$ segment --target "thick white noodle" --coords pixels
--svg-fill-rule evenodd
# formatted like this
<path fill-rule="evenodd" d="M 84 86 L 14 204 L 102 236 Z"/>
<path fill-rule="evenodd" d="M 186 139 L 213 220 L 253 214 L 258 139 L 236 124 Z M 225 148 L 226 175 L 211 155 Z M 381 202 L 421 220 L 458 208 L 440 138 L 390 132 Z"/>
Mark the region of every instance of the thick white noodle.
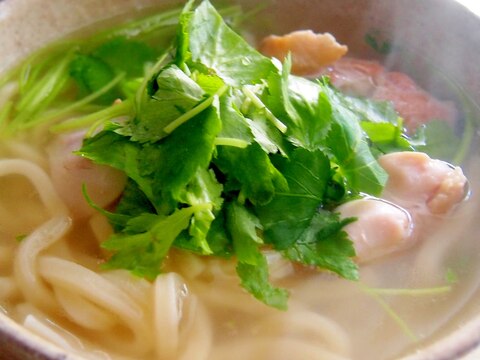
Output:
<path fill-rule="evenodd" d="M 34 333 L 47 340 L 59 346 L 62 344 L 68 344 L 66 349 L 69 353 L 68 360 L 113 360 L 133 360 L 132 358 L 125 357 L 113 352 L 106 352 L 101 350 L 97 350 L 98 346 L 93 344 L 79 334 L 75 332 L 75 329 L 65 325 L 63 317 L 57 317 L 49 315 L 39 310 L 31 304 L 27 303 L 20 303 L 15 306 L 15 311 L 19 322 Z"/>
<path fill-rule="evenodd" d="M 128 270 L 111 270 L 101 274 L 104 278 L 121 289 L 133 299 L 139 306 L 143 308 L 145 313 L 152 313 L 153 303 L 152 297 L 153 295 L 152 283 L 142 278 L 132 275 Z"/>
<path fill-rule="evenodd" d="M 39 276 L 37 268 L 37 262 L 39 253 L 63 237 L 70 228 L 71 224 L 71 219 L 64 215 L 60 215 L 53 218 L 38 228 L 20 243 L 14 265 L 16 281 L 24 297 L 35 305 L 44 310 L 55 310 L 56 306 L 52 293 Z"/>
<path fill-rule="evenodd" d="M 8 175 L 16 174 L 24 176 L 29 179 L 36 189 L 44 205 L 52 216 L 56 216 L 62 214 L 68 214 L 67 208 L 56 192 L 50 179 L 43 169 L 30 161 L 17 159 L 7 159 L 5 160 L 0 160 L 0 177 Z"/>
<path fill-rule="evenodd" d="M 125 327 L 131 331 L 131 338 L 116 338 L 114 333 L 105 333 L 101 341 L 120 352 L 134 356 L 140 357 L 151 351 L 151 332 L 147 315 L 144 311 L 127 293 L 105 278 L 100 274 L 86 268 L 71 261 L 49 256 L 44 256 L 39 259 L 39 274 L 55 289 L 59 288 L 94 304 L 100 309 L 117 317 Z M 65 297 L 62 303 L 68 307 L 72 304 L 66 304 Z"/>
<path fill-rule="evenodd" d="M 77 324 L 87 329 L 102 331 L 105 331 L 111 328 L 117 323 L 117 319 L 112 312 L 110 313 L 100 308 L 94 304 L 75 293 L 73 293 L 60 287 L 56 287 L 54 290 L 56 298 L 70 319 Z"/>
<path fill-rule="evenodd" d="M 177 273 L 169 273 L 157 276 L 154 285 L 154 326 L 156 354 L 163 360 L 171 360 L 176 358 L 180 340 L 180 323 L 182 319 L 183 311 L 183 307 L 186 301 L 188 294 L 188 290 L 184 281 Z"/>
<path fill-rule="evenodd" d="M 26 328 L 63 349 L 67 350 L 70 354 L 68 358 L 72 360 L 76 359 L 81 360 L 85 359 L 92 360 L 112 360 L 109 354 L 99 351 L 89 349 L 78 337 L 54 323 L 46 319 L 40 314 L 36 314 L 34 310 L 33 313 L 26 316 L 23 324 Z M 73 358 L 72 354 L 77 355 Z"/>
<path fill-rule="evenodd" d="M 28 314 L 23 323 L 24 327 L 32 331 L 53 343 L 68 351 L 75 352 L 84 348 L 80 340 L 73 335 L 68 333 L 64 330 L 54 325 L 46 320 L 42 320 L 33 314 Z"/>
<path fill-rule="evenodd" d="M 23 159 L 34 163 L 45 169 L 47 168 L 48 164 L 47 160 L 43 154 L 39 153 L 38 149 L 33 147 L 29 144 L 20 141 L 14 140 L 3 140 L 2 144 L 6 149 L 13 157 Z"/>
<path fill-rule="evenodd" d="M 193 359 L 198 360 L 208 360 L 211 351 L 213 338 L 213 331 L 210 319 L 204 306 L 198 301 L 195 307 L 195 315 L 190 312 L 189 317 L 192 319 L 191 324 L 186 331 L 182 332 L 182 340 L 181 349 L 184 349 L 177 359 L 181 360 L 189 360 Z"/>
<path fill-rule="evenodd" d="M 154 327 L 157 358 L 164 360 L 170 360 L 174 359 L 185 360 L 195 359 L 196 360 L 207 360 L 210 352 L 213 336 L 209 317 L 204 307 L 198 300 L 196 296 L 190 293 L 184 280 L 176 273 L 160 274 L 155 281 L 154 286 L 155 290 L 154 303 Z"/>

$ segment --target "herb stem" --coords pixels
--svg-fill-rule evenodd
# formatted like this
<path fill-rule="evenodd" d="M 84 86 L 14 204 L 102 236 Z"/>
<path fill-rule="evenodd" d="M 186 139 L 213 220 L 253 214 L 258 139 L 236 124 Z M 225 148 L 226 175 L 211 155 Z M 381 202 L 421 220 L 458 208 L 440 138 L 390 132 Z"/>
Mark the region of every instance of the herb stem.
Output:
<path fill-rule="evenodd" d="M 176 8 L 171 10 L 162 12 L 133 22 L 130 22 L 126 24 L 99 34 L 96 38 L 97 43 L 116 37 L 121 37 L 132 38 L 139 37 L 143 35 L 146 35 L 162 28 L 168 28 L 173 27 L 178 24 L 178 17 L 181 11 L 181 8 Z"/>
<path fill-rule="evenodd" d="M 417 335 L 412 331 L 408 325 L 393 309 L 393 308 L 374 291 L 364 286 L 360 286 L 361 290 L 369 295 L 381 306 L 390 317 L 402 330 L 408 338 L 415 342 L 419 340 Z"/>
<path fill-rule="evenodd" d="M 73 47 L 58 63 L 53 66 L 44 74 L 42 78 L 38 79 L 29 87 L 25 91 L 15 107 L 16 116 L 12 119 L 5 131 L 10 134 L 14 133 L 20 129 L 29 128 L 31 123 L 36 123 L 36 117 L 55 100 L 64 88 L 69 79 L 68 66 L 72 58 L 75 49 Z"/>
<path fill-rule="evenodd" d="M 136 103 L 135 105 L 138 113 L 142 109 L 140 109 L 142 102 L 142 96 L 146 91 L 147 86 L 150 80 L 154 75 L 160 71 L 163 66 L 166 59 L 172 47 L 170 47 L 164 51 L 157 61 L 148 71 L 136 93 L 135 98 Z"/>
<path fill-rule="evenodd" d="M 252 103 L 253 105 L 259 109 L 264 111 L 266 117 L 280 132 L 285 133 L 287 130 L 287 126 L 284 124 L 278 119 L 275 116 L 253 92 L 246 86 L 244 86 L 242 90 L 243 92 Z"/>
<path fill-rule="evenodd" d="M 126 115 L 131 111 L 132 107 L 132 101 L 128 99 L 118 104 L 115 104 L 109 107 L 88 115 L 72 119 L 58 124 L 51 127 L 50 131 L 54 133 L 58 133 L 72 131 L 84 128 L 96 123 L 101 120 L 105 121 L 119 116 Z"/>
<path fill-rule="evenodd" d="M 37 81 L 23 96 L 19 101 L 17 107 L 17 111 L 28 111 L 30 114 L 34 110 L 47 104 L 59 91 L 68 78 L 68 66 L 73 56 L 73 48 L 56 66 L 52 66 L 42 79 Z"/>
<path fill-rule="evenodd" d="M 230 146 L 240 148 L 245 148 L 250 144 L 246 141 L 241 139 L 231 138 L 221 137 L 217 137 L 213 143 L 217 146 Z"/>
<path fill-rule="evenodd" d="M 118 75 L 107 84 L 98 90 L 93 93 L 70 105 L 59 110 L 48 113 L 27 124 L 29 128 L 30 127 L 56 119 L 74 111 L 90 103 L 101 96 L 106 93 L 115 86 L 125 77 L 125 72 Z"/>
<path fill-rule="evenodd" d="M 409 327 L 406 323 L 380 295 L 390 295 L 397 296 L 401 295 L 406 296 L 419 296 L 444 294 L 451 291 L 451 286 L 443 286 L 431 288 L 409 289 L 401 289 L 393 288 L 395 289 L 381 288 L 371 288 L 360 284 L 359 286 L 361 290 L 372 297 L 386 312 L 411 340 L 418 341 L 418 337 Z"/>
<path fill-rule="evenodd" d="M 216 97 L 219 97 L 225 93 L 229 86 L 224 85 L 213 95 L 208 98 L 190 110 L 185 113 L 174 120 L 168 125 L 164 127 L 163 131 L 168 134 L 172 133 L 174 130 L 186 122 L 205 110 L 212 105 L 213 102 Z"/>
<path fill-rule="evenodd" d="M 244 114 L 248 113 L 249 108 L 252 102 L 251 102 L 250 98 L 246 97 L 242 104 L 241 105 L 240 111 Z"/>
<path fill-rule="evenodd" d="M 447 293 L 451 291 L 451 286 L 442 286 L 440 287 L 429 288 L 413 289 L 396 289 L 374 288 L 369 288 L 368 290 L 375 294 L 382 295 L 395 295 L 416 296 L 435 295 Z"/>

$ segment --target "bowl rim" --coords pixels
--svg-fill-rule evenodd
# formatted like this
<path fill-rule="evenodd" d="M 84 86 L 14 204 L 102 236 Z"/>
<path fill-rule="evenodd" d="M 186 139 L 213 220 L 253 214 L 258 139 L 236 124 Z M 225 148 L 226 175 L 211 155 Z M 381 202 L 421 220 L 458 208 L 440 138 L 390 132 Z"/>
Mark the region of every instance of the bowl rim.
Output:
<path fill-rule="evenodd" d="M 459 359 L 459 356 L 465 356 L 480 346 L 480 314 L 464 324 L 456 330 L 427 346 L 423 349 L 411 351 L 408 355 L 398 358 L 405 360 L 446 360 Z M 70 360 L 83 360 L 84 358 L 68 352 L 24 327 L 0 311 L 0 346 L 14 341 L 20 348 L 35 359 L 58 360 L 63 359 Z M 480 16 L 462 2 L 458 0 L 447 0 L 464 6 L 466 11 L 476 16 L 480 22 Z M 13 0 L 0 0 L 0 3 L 6 3 Z"/>

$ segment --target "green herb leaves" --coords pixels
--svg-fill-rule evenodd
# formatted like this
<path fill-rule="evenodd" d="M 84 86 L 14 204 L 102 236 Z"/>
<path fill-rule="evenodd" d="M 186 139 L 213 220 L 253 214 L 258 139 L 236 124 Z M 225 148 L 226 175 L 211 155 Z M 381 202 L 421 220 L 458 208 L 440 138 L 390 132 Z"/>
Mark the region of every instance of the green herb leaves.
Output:
<path fill-rule="evenodd" d="M 188 45 L 180 44 L 180 47 L 188 47 L 190 59 L 185 59 L 187 63 L 190 61 L 198 66 L 207 68 L 221 78 L 226 84 L 234 86 L 257 83 L 266 78 L 274 68 L 271 61 L 257 52 L 239 35 L 227 26 L 220 15 L 208 1 L 203 1 L 192 14 L 187 14 L 188 20 L 184 22 L 188 37 L 181 40 L 188 40 Z"/>
<path fill-rule="evenodd" d="M 346 97 L 332 88 L 326 79 L 312 81 L 289 74 L 289 59 L 283 66 L 260 54 L 227 26 L 221 17 L 208 1 L 204 1 L 196 8 L 191 10 L 192 2 L 188 3 L 181 15 L 176 39 L 170 47 L 176 50 L 175 56 L 160 59 L 135 95 L 134 115 L 126 121 L 108 125 L 100 132 L 84 141 L 80 154 L 96 162 L 112 166 L 125 172 L 130 180 L 115 213 L 106 213 L 118 232 L 103 244 L 113 254 L 106 266 L 110 268 L 126 268 L 138 275 L 152 278 L 162 270 L 162 262 L 171 247 L 205 256 L 232 257 L 237 263 L 237 272 L 242 286 L 254 296 L 268 305 L 283 309 L 287 307 L 288 292 L 271 284 L 265 249 L 277 251 L 291 261 L 331 271 L 349 279 L 358 278 L 354 248 L 343 229 L 352 219 L 340 219 L 334 207 L 363 192 L 378 196 L 382 189 L 387 176 L 374 158 L 387 140 L 378 137 L 376 126 L 398 127 L 387 120 L 382 121 L 382 106 Z M 114 59 L 104 54 L 110 48 L 115 55 L 122 41 L 103 46 L 98 52 L 109 65 Z M 139 67 L 122 69 L 127 74 L 139 71 Z"/>
<path fill-rule="evenodd" d="M 124 233 L 118 233 L 103 244 L 103 247 L 114 252 L 114 254 L 106 265 L 107 268 L 124 268 L 130 270 L 135 274 L 152 280 L 159 274 L 161 269 L 159 265 L 163 261 L 174 241 L 181 232 L 188 227 L 192 214 L 203 209 L 206 205 L 198 205 L 191 207 L 177 210 L 168 216 L 154 215 L 145 214 L 131 219 L 128 223 Z"/>

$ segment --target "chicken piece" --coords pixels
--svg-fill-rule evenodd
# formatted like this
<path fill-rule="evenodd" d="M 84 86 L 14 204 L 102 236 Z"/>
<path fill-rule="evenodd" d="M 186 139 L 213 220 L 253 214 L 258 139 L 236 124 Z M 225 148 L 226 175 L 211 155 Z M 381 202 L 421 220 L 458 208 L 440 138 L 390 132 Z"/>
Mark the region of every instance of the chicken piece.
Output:
<path fill-rule="evenodd" d="M 333 85 L 348 95 L 372 98 L 377 86 L 377 79 L 386 69 L 377 62 L 358 59 L 344 58 L 328 66 L 321 75 L 328 75 Z"/>
<path fill-rule="evenodd" d="M 398 204 L 407 209 L 422 214 L 432 214 L 437 215 L 446 214 L 465 198 L 467 194 L 467 180 L 462 171 L 459 167 L 454 167 L 447 163 L 440 160 L 431 159 L 427 154 L 419 152 L 399 152 L 380 156 L 379 162 L 389 176 L 384 192 L 383 197 Z"/>
<path fill-rule="evenodd" d="M 348 234 L 354 245 L 358 262 L 367 262 L 404 249 L 410 247 L 415 241 L 413 234 L 413 224 L 409 213 L 405 210 L 389 202 L 373 198 L 367 198 L 348 202 L 337 208 L 342 218 L 355 217 L 358 219 L 343 228 Z"/>
<path fill-rule="evenodd" d="M 82 187 L 85 183 L 87 193 L 94 203 L 103 208 L 114 202 L 121 195 L 126 183 L 126 178 L 123 173 L 110 167 L 95 164 L 89 160 L 80 156 L 73 154 L 73 151 L 80 149 L 84 133 L 77 133 L 60 137 L 51 144 L 48 149 L 50 169 L 52 180 L 59 194 L 66 204 L 75 218 L 85 218 L 92 215 L 95 210 L 90 207 L 86 201 L 82 193 Z"/>
<path fill-rule="evenodd" d="M 399 72 L 389 72 L 377 62 L 350 58 L 344 58 L 321 70 L 321 74 L 329 76 L 333 85 L 342 91 L 350 95 L 371 98 L 382 101 L 390 101 L 395 109 L 404 120 L 404 125 L 409 133 L 414 133 L 419 126 L 434 119 L 446 121 L 453 125 L 457 118 L 457 111 L 453 102 L 440 101 L 422 89 L 407 75 Z"/>
<path fill-rule="evenodd" d="M 290 52 L 292 57 L 292 73 L 298 75 L 310 75 L 318 73 L 323 67 L 336 61 L 345 55 L 348 50 L 347 46 L 339 44 L 331 33 L 317 34 L 310 30 L 295 31 L 283 36 L 270 35 L 263 39 L 260 46 L 260 52 L 267 56 L 274 57 L 282 61 Z"/>

